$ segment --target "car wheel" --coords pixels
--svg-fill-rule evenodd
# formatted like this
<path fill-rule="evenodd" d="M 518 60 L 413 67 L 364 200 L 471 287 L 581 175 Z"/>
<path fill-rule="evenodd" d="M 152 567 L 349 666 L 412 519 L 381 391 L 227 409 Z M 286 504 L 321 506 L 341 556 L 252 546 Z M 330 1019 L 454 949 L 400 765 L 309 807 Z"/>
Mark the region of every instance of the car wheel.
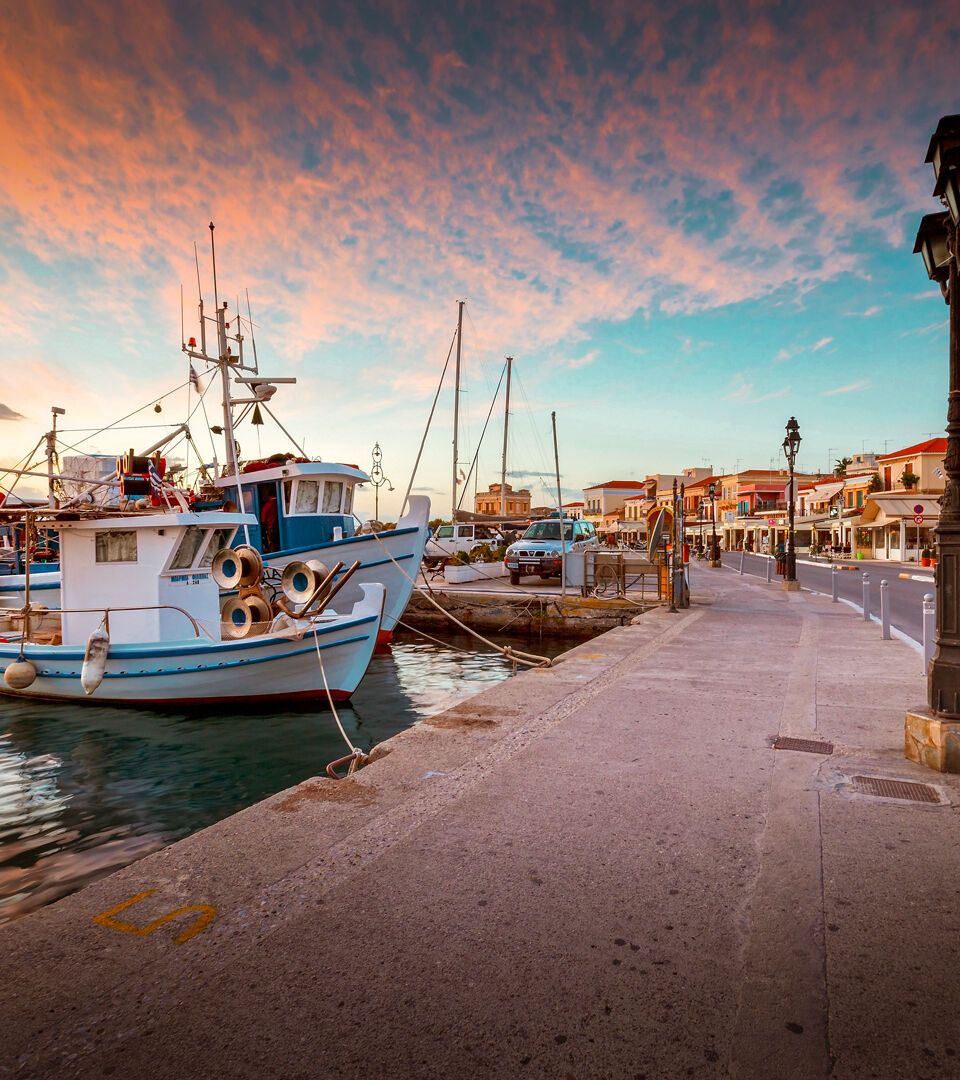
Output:
<path fill-rule="evenodd" d="M 550 580 L 553 575 L 545 574 L 540 574 L 539 577 L 542 582 L 546 582 Z"/>
<path fill-rule="evenodd" d="M 510 574 L 510 581 L 511 585 L 516 586 L 520 585 L 520 573 L 511 571 Z"/>

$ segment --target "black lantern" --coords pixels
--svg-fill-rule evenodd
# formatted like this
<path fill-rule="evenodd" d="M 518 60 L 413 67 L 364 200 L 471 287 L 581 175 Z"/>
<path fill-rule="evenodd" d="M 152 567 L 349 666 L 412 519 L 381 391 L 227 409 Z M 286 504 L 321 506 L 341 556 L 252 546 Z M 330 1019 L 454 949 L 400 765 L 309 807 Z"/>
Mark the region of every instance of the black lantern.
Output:
<path fill-rule="evenodd" d="M 948 244 L 948 226 L 949 214 L 944 211 L 939 213 L 925 215 L 922 219 L 918 230 L 913 253 L 921 253 L 929 278 L 940 285 L 941 289 L 946 299 L 949 276 L 950 254 Z"/>
<path fill-rule="evenodd" d="M 960 225 L 960 113 L 941 118 L 935 132 L 931 138 L 925 162 L 933 165 L 935 180 L 934 195 L 941 198 L 947 206 L 955 225 Z"/>
<path fill-rule="evenodd" d="M 715 482 L 711 481 L 708 488 L 708 492 L 711 504 L 711 566 L 716 567 L 720 567 L 720 561 L 717 543 L 716 528 L 716 521 L 715 500 L 717 492 L 717 486 Z"/>
<path fill-rule="evenodd" d="M 786 434 L 782 445 L 789 467 L 788 537 L 784 578 L 785 588 L 796 587 L 788 584 L 796 582 L 796 560 L 794 523 L 795 507 L 795 492 L 794 469 L 801 438 L 799 427 L 795 417 L 791 416 L 786 425 Z"/>

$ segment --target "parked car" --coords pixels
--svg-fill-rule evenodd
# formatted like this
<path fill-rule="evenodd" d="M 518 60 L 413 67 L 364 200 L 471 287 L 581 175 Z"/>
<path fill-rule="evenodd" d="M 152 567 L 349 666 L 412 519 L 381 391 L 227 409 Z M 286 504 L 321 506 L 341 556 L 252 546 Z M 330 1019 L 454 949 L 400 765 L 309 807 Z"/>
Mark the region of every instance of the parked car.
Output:
<path fill-rule="evenodd" d="M 507 548 L 504 562 L 510 574 L 511 585 L 519 585 L 523 576 L 539 575 L 542 581 L 561 576 L 562 552 L 578 551 L 597 546 L 597 536 L 592 522 L 564 519 L 563 524 L 563 541 L 561 542 L 561 521 L 555 517 L 531 523 L 521 539 Z"/>
<path fill-rule="evenodd" d="M 479 524 L 440 525 L 432 537 L 427 541 L 423 559 L 424 564 L 428 567 L 436 566 L 452 558 L 459 552 L 472 553 L 483 545 L 498 546 L 504 542 L 503 534 L 495 527 Z"/>

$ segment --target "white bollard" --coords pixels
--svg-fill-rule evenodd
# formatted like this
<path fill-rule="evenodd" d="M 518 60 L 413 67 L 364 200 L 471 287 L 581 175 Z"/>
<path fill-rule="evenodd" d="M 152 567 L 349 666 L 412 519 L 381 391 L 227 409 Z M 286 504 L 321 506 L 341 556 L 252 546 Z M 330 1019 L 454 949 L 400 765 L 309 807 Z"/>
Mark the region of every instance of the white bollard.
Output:
<path fill-rule="evenodd" d="M 882 636 L 883 640 L 891 640 L 890 621 L 890 616 L 888 590 L 888 582 L 885 580 L 881 580 L 880 587 L 880 612 Z"/>
<path fill-rule="evenodd" d="M 772 583 L 772 576 L 773 560 L 770 558 L 766 558 L 766 580 L 767 584 Z"/>
<path fill-rule="evenodd" d="M 832 579 L 831 583 L 832 589 L 832 602 L 837 603 L 838 597 L 839 567 L 835 565 L 832 568 Z"/>
<path fill-rule="evenodd" d="M 870 593 L 869 574 L 865 571 L 862 576 L 862 595 L 863 617 L 864 621 L 870 621 Z"/>
<path fill-rule="evenodd" d="M 924 666 L 923 675 L 927 675 L 929 671 L 929 666 L 934 654 L 936 621 L 936 614 L 934 594 L 928 593 L 923 596 L 923 648 Z"/>

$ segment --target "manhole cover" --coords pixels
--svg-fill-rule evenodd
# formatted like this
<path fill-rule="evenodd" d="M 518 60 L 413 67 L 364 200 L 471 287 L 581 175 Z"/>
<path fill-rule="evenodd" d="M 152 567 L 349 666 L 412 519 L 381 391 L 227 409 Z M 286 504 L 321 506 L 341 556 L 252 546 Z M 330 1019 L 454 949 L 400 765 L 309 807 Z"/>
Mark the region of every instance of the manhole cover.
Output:
<path fill-rule="evenodd" d="M 773 750 L 787 750 L 828 755 L 833 753 L 833 743 L 782 736 L 776 739 L 773 744 Z"/>
<path fill-rule="evenodd" d="M 936 790 L 929 785 L 869 776 L 854 776 L 852 779 L 855 790 L 860 793 L 880 797 L 936 804 L 940 804 L 940 799 Z"/>

